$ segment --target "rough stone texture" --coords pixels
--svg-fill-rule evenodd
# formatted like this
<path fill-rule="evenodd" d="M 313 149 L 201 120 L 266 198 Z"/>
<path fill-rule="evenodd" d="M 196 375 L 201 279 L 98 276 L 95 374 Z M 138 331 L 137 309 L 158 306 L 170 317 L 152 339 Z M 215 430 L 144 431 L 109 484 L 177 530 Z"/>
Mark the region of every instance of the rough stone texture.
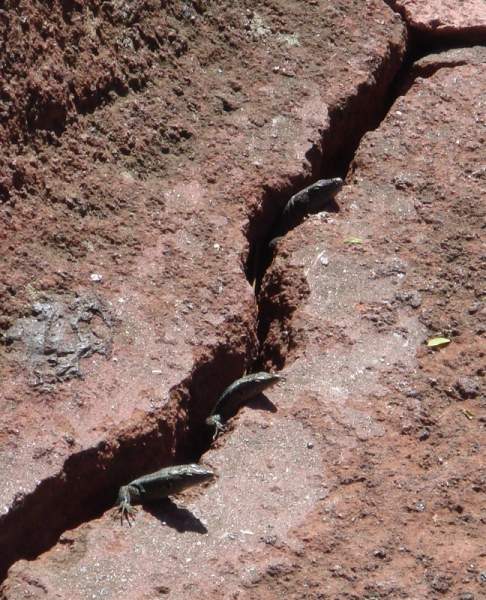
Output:
<path fill-rule="evenodd" d="M 31 564 L 21 560 L 14 568 L 17 575 L 6 581 L 3 597 L 20 599 L 36 596 L 36 590 L 44 589 L 46 598 L 114 598 L 118 597 L 151 598 L 163 597 L 162 590 L 172 598 L 207 597 L 227 597 L 243 583 L 250 585 L 261 577 L 258 557 L 268 545 L 286 547 L 289 527 L 299 525 L 302 514 L 307 514 L 318 498 L 326 494 L 326 475 L 318 452 L 307 449 L 307 444 L 314 436 L 306 433 L 301 423 L 280 416 L 268 419 L 248 419 L 239 424 L 240 435 L 227 439 L 223 451 L 210 451 L 204 459 L 221 475 L 216 483 L 200 490 L 184 494 L 173 503 L 154 504 L 138 514 L 133 527 L 120 527 L 119 521 L 111 511 L 104 516 L 62 536 L 58 545 L 44 557 Z M 272 454 L 267 456 L 269 433 L 272 433 Z M 269 400 L 274 400 L 274 393 L 268 393 Z"/>
<path fill-rule="evenodd" d="M 121 529 L 110 512 L 63 535 L 58 545 L 31 563 L 22 560 L 13 566 L 1 590 L 3 599 L 136 597 L 272 599 L 481 597 L 484 590 L 484 495 L 486 480 L 481 442 L 484 435 L 485 393 L 466 398 L 461 390 L 484 375 L 484 308 L 481 302 L 482 262 L 481 235 L 484 218 L 485 169 L 481 163 L 485 132 L 484 90 L 486 71 L 480 64 L 441 69 L 427 79 L 419 79 L 393 106 L 379 129 L 365 136 L 338 201 L 340 212 L 311 217 L 279 243 L 277 255 L 262 283 L 262 304 L 280 318 L 287 306 L 286 320 L 277 326 L 267 313 L 269 366 L 274 356 L 284 356 L 286 381 L 231 420 L 231 428 L 203 458 L 220 473 L 217 483 L 185 493 L 177 504 L 148 507 L 139 513 L 134 527 Z M 450 345 L 437 351 L 425 348 L 425 339 L 438 333 L 451 337 Z"/>
<path fill-rule="evenodd" d="M 480 46 L 476 46 L 468 48 L 457 48 L 436 53 L 429 54 L 418 60 L 414 63 L 407 80 L 413 82 L 418 77 L 427 77 L 431 75 L 439 69 L 446 68 L 452 68 L 463 65 L 471 65 L 475 64 L 480 65 L 486 63 L 486 47 Z"/>
<path fill-rule="evenodd" d="M 143 473 L 193 454 L 194 437 L 218 393 L 250 364 L 257 354 L 254 294 L 243 273 L 250 235 L 254 237 L 277 213 L 291 188 L 316 175 L 323 159 L 344 151 L 378 118 L 388 86 L 400 64 L 406 35 L 401 20 L 378 0 L 301 3 L 274 1 L 265 3 L 201 2 L 71 2 L 53 3 L 5 2 L 0 13 L 2 60 L 0 181 L 1 215 L 0 327 L 4 333 L 1 350 L 0 469 L 2 473 L 0 530 L 1 570 L 18 556 L 32 556 L 55 541 L 61 531 L 99 513 L 113 502 L 118 486 Z M 82 318 L 79 327 L 73 307 L 89 297 L 105 308 Z M 62 377 L 66 359 L 71 356 L 71 378 Z"/>
<path fill-rule="evenodd" d="M 466 42 L 476 41 L 482 42 L 486 41 L 486 8 L 483 0 L 463 0 L 459 2 L 455 0 L 387 0 L 388 4 L 398 11 L 412 28 L 431 36 L 452 39 L 460 39 Z"/>
<path fill-rule="evenodd" d="M 344 189 L 336 199 L 342 211 L 310 218 L 283 240 L 262 285 L 262 304 L 277 318 L 268 320 L 267 365 L 286 359 L 285 374 L 299 373 L 296 415 L 308 421 L 321 419 L 318 429 L 327 443 L 326 471 L 338 479 L 327 499 L 306 517 L 306 525 L 295 532 L 295 538 L 306 543 L 306 558 L 295 564 L 295 573 L 286 579 L 267 576 L 248 598 L 298 597 L 321 598 L 427 598 L 440 593 L 452 598 L 464 594 L 485 595 L 481 575 L 485 567 L 484 467 L 481 456 L 486 414 L 486 397 L 477 382 L 484 379 L 485 310 L 481 301 L 485 271 L 481 237 L 485 219 L 485 105 L 481 91 L 486 81 L 486 68 L 474 59 L 474 64 L 436 70 L 428 79 L 419 79 L 397 100 L 379 129 L 366 135 L 354 161 Z M 438 351 L 426 350 L 425 340 L 441 333 L 452 340 L 449 346 Z M 309 398 L 317 396 L 319 408 L 312 410 Z M 307 597 L 298 595 L 301 589 L 309 590 Z"/>

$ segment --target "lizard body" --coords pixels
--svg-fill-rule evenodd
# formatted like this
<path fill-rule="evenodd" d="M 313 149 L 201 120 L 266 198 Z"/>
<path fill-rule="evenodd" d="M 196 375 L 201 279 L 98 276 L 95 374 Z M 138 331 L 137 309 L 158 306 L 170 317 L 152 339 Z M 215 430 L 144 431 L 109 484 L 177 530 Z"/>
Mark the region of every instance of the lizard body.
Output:
<path fill-rule="evenodd" d="M 307 214 L 314 214 L 323 210 L 326 206 L 342 188 L 344 181 L 340 178 L 333 178 L 331 179 L 321 179 L 293 195 L 287 203 L 284 208 L 274 230 L 275 235 L 270 243 L 271 245 L 275 238 L 281 237 L 300 222 Z"/>
<path fill-rule="evenodd" d="M 321 179 L 294 194 L 286 204 L 270 233 L 271 237 L 256 246 L 253 262 L 253 273 L 252 278 L 255 291 L 259 290 L 259 283 L 275 251 L 278 241 L 289 231 L 302 222 L 305 216 L 309 214 L 314 214 L 323 210 L 333 199 L 343 186 L 343 180 L 338 177 L 329 179 Z"/>
<path fill-rule="evenodd" d="M 172 494 L 176 494 L 187 488 L 213 478 L 215 474 L 211 470 L 203 466 L 196 464 L 186 464 L 175 466 L 167 467 L 153 473 L 148 474 L 136 479 L 124 486 L 120 487 L 118 495 L 117 503 L 122 523 L 125 517 L 130 525 L 130 518 L 136 511 L 131 504 L 139 504 L 146 501 L 156 500 L 165 498 Z"/>
<path fill-rule="evenodd" d="M 236 413 L 239 407 L 245 402 L 256 396 L 268 388 L 274 385 L 284 378 L 280 375 L 263 372 L 259 372 L 244 376 L 234 382 L 226 388 L 218 399 L 210 415 L 206 420 L 206 424 L 215 427 L 215 431 L 213 439 L 215 439 L 220 431 L 224 430 L 223 423 Z"/>

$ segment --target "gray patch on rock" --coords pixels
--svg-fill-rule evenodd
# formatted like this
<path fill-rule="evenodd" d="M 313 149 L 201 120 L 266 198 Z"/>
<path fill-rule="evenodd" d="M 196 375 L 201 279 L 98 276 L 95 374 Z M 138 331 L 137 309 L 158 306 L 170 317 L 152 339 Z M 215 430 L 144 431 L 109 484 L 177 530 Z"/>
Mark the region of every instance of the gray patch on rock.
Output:
<path fill-rule="evenodd" d="M 408 291 L 404 292 L 397 292 L 395 295 L 395 299 L 405 304 L 407 304 L 413 308 L 417 308 L 421 306 L 422 300 L 421 294 L 417 291 Z"/>
<path fill-rule="evenodd" d="M 4 335 L 4 342 L 15 350 L 22 350 L 26 360 L 34 375 L 33 385 L 49 389 L 49 385 L 76 377 L 82 377 L 80 366 L 80 358 L 86 358 L 96 353 L 108 356 L 111 348 L 113 320 L 105 304 L 95 295 L 77 296 L 70 304 L 60 299 L 45 298 L 32 304 L 30 316 L 17 319 Z"/>
<path fill-rule="evenodd" d="M 371 279 L 383 278 L 381 277 L 404 276 L 407 270 L 407 265 L 399 258 L 395 256 L 385 259 L 376 269 L 374 275 Z"/>

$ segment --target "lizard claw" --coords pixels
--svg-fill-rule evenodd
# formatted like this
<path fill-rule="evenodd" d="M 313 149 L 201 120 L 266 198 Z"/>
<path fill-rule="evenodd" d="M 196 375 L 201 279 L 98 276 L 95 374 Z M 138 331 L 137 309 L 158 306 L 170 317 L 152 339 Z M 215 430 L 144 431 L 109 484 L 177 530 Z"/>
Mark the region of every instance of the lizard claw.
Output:
<path fill-rule="evenodd" d="M 222 432 L 226 431 L 226 427 L 222 424 L 219 422 L 215 422 L 214 425 L 215 425 L 215 429 L 212 440 L 215 441 L 221 432 Z"/>
<path fill-rule="evenodd" d="M 132 524 L 130 519 L 134 520 L 134 515 L 138 512 L 137 509 L 132 506 L 126 502 L 119 504 L 118 511 L 120 514 L 120 522 L 122 526 L 125 518 L 130 528 Z"/>

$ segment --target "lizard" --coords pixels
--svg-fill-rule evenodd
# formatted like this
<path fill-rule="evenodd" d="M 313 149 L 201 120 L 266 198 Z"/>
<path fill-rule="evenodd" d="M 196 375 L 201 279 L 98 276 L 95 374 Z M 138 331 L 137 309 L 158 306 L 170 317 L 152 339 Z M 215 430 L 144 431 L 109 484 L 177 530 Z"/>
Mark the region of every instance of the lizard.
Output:
<path fill-rule="evenodd" d="M 268 388 L 283 380 L 283 376 L 264 372 L 257 372 L 239 378 L 226 388 L 218 399 L 209 416 L 206 420 L 207 425 L 215 428 L 213 439 L 214 441 L 221 431 L 225 429 L 223 423 L 229 419 L 238 409 L 240 405 L 256 396 Z"/>
<path fill-rule="evenodd" d="M 124 517 L 131 526 L 130 518 L 138 511 L 132 505 L 132 503 L 140 504 L 146 501 L 156 500 L 165 498 L 172 494 L 176 494 L 187 488 L 214 478 L 214 472 L 206 467 L 196 464 L 184 464 L 164 468 L 138 478 L 119 488 L 117 503 L 122 525 Z"/>
<path fill-rule="evenodd" d="M 289 231 L 302 221 L 306 215 L 322 211 L 326 206 L 342 188 L 344 182 L 340 177 L 328 179 L 321 179 L 306 187 L 293 195 L 285 205 L 271 232 L 271 239 L 256 247 L 253 263 L 253 288 L 258 292 L 258 285 L 279 240 Z"/>
<path fill-rule="evenodd" d="M 270 248 L 275 243 L 276 239 L 281 237 L 294 227 L 301 222 L 304 217 L 309 214 L 314 214 L 322 211 L 325 207 L 341 189 L 343 185 L 343 180 L 339 177 L 328 179 L 321 179 L 301 190 L 292 196 L 285 206 L 279 218 L 273 231 L 275 234 L 269 244 Z"/>

